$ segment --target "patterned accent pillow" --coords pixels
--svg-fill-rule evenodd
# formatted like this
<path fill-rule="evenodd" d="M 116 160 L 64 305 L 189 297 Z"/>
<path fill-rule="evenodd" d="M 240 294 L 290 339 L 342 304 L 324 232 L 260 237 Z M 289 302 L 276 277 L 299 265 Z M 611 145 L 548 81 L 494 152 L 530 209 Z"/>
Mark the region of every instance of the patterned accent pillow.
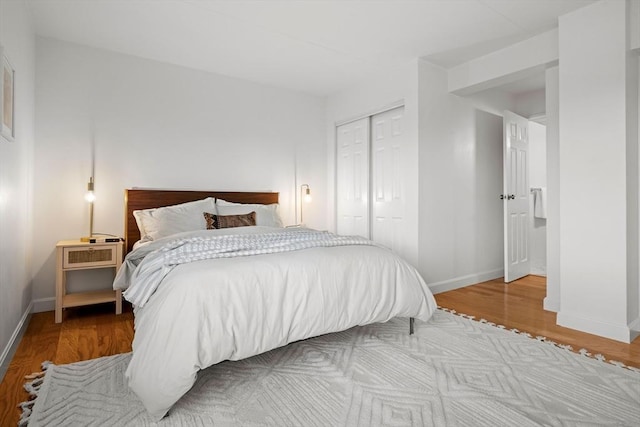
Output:
<path fill-rule="evenodd" d="M 246 214 L 232 215 L 218 215 L 205 212 L 203 213 L 206 223 L 206 227 L 208 230 L 213 229 L 217 229 L 248 226 L 256 226 L 256 211 L 251 212 Z"/>

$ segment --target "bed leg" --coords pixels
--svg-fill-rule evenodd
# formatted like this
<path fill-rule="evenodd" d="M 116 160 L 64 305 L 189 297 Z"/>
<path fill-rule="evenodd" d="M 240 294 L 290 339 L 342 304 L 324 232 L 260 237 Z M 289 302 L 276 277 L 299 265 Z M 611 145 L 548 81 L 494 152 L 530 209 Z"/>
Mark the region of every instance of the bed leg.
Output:
<path fill-rule="evenodd" d="M 415 319 L 412 317 L 410 317 L 409 320 L 409 335 L 415 334 L 414 333 L 414 323 Z"/>

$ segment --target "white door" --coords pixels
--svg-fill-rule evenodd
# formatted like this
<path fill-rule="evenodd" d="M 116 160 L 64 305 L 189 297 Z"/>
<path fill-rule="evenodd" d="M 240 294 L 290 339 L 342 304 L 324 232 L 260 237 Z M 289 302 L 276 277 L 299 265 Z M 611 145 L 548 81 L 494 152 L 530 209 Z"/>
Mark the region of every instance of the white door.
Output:
<path fill-rule="evenodd" d="M 529 245 L 529 191 L 528 120 L 509 111 L 504 111 L 503 119 L 504 149 L 503 159 L 504 163 L 504 194 L 502 195 L 504 208 L 504 256 L 505 282 L 510 282 L 529 274 L 530 270 Z"/>
<path fill-rule="evenodd" d="M 369 212 L 368 198 L 369 192 L 369 117 L 341 125 L 337 127 L 337 155 L 336 164 L 337 180 L 336 184 L 337 202 L 337 233 L 344 235 L 359 235 L 366 238 L 370 238 Z"/>
<path fill-rule="evenodd" d="M 400 107 L 376 115 L 371 117 L 371 130 L 372 168 L 371 172 L 372 182 L 372 240 L 385 246 L 402 255 L 403 241 L 415 238 L 407 234 L 415 233 L 415 230 L 407 230 L 407 225 L 405 219 L 405 203 L 406 199 L 405 178 L 402 165 L 407 164 L 409 159 L 403 158 L 407 155 L 404 142 L 403 121 L 404 108 Z"/>

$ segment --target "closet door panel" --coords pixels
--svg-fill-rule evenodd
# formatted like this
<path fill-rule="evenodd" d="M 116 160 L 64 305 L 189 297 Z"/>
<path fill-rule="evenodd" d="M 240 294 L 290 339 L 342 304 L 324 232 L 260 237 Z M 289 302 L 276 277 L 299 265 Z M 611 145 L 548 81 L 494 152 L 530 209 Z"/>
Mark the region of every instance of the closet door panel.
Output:
<path fill-rule="evenodd" d="M 405 180 L 403 172 L 403 166 L 407 161 L 403 141 L 404 137 L 402 123 L 405 108 L 401 107 L 372 116 L 372 133 L 371 138 L 372 160 L 371 180 L 372 186 L 372 239 L 377 242 L 401 254 L 404 240 L 410 238 L 412 230 L 407 230 L 407 225 L 405 219 Z"/>
<path fill-rule="evenodd" d="M 336 185 L 337 203 L 337 233 L 347 235 L 359 235 L 370 239 L 369 208 L 369 149 L 370 145 L 369 124 L 369 117 L 360 120 L 348 123 L 337 127 L 337 157 L 336 161 L 337 177 Z"/>

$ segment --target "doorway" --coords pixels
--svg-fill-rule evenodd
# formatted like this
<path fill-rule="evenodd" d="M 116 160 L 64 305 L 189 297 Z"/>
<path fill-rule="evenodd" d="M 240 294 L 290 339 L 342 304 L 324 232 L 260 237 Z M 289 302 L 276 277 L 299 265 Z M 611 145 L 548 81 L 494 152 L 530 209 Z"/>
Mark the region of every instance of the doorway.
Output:
<path fill-rule="evenodd" d="M 547 182 L 546 125 L 543 117 L 539 116 L 529 120 L 529 132 L 530 146 L 529 155 L 530 159 L 529 178 L 531 191 L 530 204 L 531 219 L 530 224 L 530 274 L 547 277 L 547 252 L 546 248 L 547 234 L 547 207 L 546 202 Z"/>
<path fill-rule="evenodd" d="M 503 201 L 504 237 L 504 281 L 508 283 L 530 274 L 542 276 L 546 276 L 546 195 L 547 191 L 546 142 L 546 127 L 543 114 L 530 120 L 509 111 L 503 111 L 503 143 L 504 147 L 503 192 L 500 197 Z"/>

